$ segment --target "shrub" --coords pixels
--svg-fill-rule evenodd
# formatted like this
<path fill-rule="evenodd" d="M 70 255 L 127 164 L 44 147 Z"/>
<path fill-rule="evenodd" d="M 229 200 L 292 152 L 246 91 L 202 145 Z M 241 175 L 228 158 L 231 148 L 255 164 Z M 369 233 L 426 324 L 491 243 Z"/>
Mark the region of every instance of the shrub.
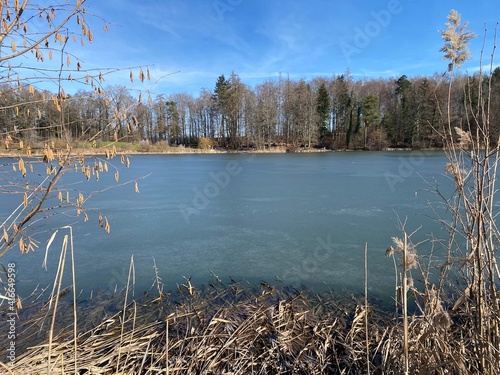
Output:
<path fill-rule="evenodd" d="M 198 142 L 198 148 L 204 150 L 208 150 L 212 148 L 213 144 L 211 139 L 206 137 L 201 137 Z"/>

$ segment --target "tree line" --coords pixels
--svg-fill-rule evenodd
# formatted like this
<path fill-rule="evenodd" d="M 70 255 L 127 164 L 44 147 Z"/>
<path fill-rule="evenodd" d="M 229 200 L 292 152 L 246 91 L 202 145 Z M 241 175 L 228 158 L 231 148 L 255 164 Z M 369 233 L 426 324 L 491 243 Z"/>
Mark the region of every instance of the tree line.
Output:
<path fill-rule="evenodd" d="M 198 96 L 185 93 L 162 94 L 144 99 L 135 97 L 123 86 L 110 87 L 105 90 L 79 91 L 72 95 L 55 94 L 33 88 L 20 89 L 14 84 L 5 84 L 0 87 L 0 120 L 5 147 L 23 144 L 34 144 L 63 136 L 63 125 L 74 140 L 103 141 L 122 141 L 126 142 L 227 148 L 232 149 L 263 149 L 280 146 L 290 149 L 308 148 L 381 150 L 389 147 L 406 148 L 438 148 L 444 146 L 440 130 L 447 119 L 447 106 L 449 97 L 452 126 L 460 128 L 469 123 L 465 103 L 474 114 L 474 106 L 480 107 L 478 91 L 491 80 L 491 94 L 484 99 L 490 107 L 491 141 L 496 145 L 500 132 L 500 68 L 497 68 L 480 83 L 477 75 L 454 76 L 455 84 L 449 93 L 447 82 L 450 78 L 446 75 L 408 78 L 405 74 L 396 79 L 353 79 L 349 72 L 331 77 L 318 77 L 311 80 L 292 80 L 284 76 L 266 80 L 252 88 L 244 83 L 237 74 L 220 75 L 215 83 L 213 90 L 202 88 Z M 465 129 L 473 134 L 475 129 Z"/>

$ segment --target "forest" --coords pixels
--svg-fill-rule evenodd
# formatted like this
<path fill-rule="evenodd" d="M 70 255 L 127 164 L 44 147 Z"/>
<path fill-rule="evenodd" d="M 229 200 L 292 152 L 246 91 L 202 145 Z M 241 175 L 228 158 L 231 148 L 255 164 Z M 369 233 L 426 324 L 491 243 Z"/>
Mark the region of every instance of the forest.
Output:
<path fill-rule="evenodd" d="M 480 73 L 469 75 L 455 75 L 452 90 L 448 93 L 450 76 L 436 74 L 429 77 L 407 77 L 354 80 L 348 69 L 345 74 L 329 77 L 318 77 L 311 80 L 292 80 L 285 76 L 266 80 L 252 88 L 245 84 L 236 73 L 219 76 L 212 90 L 202 88 L 198 96 L 186 93 L 150 95 L 146 98 L 136 97 L 124 85 L 86 91 L 81 90 L 72 95 L 40 91 L 32 87 L 20 91 L 15 83 L 3 85 L 0 89 L 0 122 L 2 126 L 3 141 L 6 148 L 19 148 L 20 144 L 35 147 L 50 139 L 62 138 L 62 124 L 68 128 L 72 141 L 81 140 L 93 142 L 119 141 L 145 145 L 162 144 L 173 146 L 243 150 L 261 150 L 278 146 L 291 151 L 312 148 L 343 150 L 380 150 L 390 148 L 443 148 L 442 125 L 447 122 L 449 97 L 451 123 L 453 127 L 464 128 L 470 123 L 467 113 L 475 113 L 474 107 L 478 106 L 478 91 L 491 80 L 491 90 L 484 103 L 490 108 L 491 142 L 496 145 L 500 130 L 500 66 L 493 71 L 483 75 L 483 84 L 478 84 Z M 472 135 L 476 131 L 466 128 Z"/>
<path fill-rule="evenodd" d="M 297 374 L 500 374 L 500 273 L 498 265 L 498 168 L 500 161 L 500 73 L 491 54 L 490 68 L 459 74 L 463 62 L 470 59 L 469 41 L 476 36 L 455 10 L 449 12 L 445 30 L 440 30 L 448 71 L 433 76 L 356 79 L 349 73 L 294 81 L 284 74 L 250 88 L 235 72 L 216 78 L 212 89 L 202 89 L 197 96 L 184 93 L 158 95 L 119 87 L 104 87 L 106 74 L 130 69 L 130 79 L 150 80 L 149 66 L 87 69 L 69 48 L 92 43 L 93 34 L 87 22 L 86 0 L 51 0 L 52 6 L 25 0 L 1 0 L 0 71 L 0 140 L 6 149 L 19 150 L 0 164 L 2 203 L 9 202 L 1 220 L 0 327 L 5 339 L 0 341 L 0 367 L 9 373 L 192 374 L 248 373 Z M 123 270 L 127 287 L 83 296 L 75 275 L 74 234 L 106 251 L 98 237 L 72 229 L 76 218 L 95 220 L 104 231 L 111 233 L 108 218 L 99 211 L 111 205 L 121 208 L 129 200 L 115 199 L 90 207 L 97 194 L 113 188 L 131 184 L 139 194 L 137 180 L 118 178 L 121 167 L 131 164 L 126 154 L 117 151 L 116 142 L 127 144 L 250 150 L 282 148 L 292 151 L 327 149 L 443 148 L 452 192 L 449 196 L 436 183 L 427 184 L 440 200 L 433 208 L 436 220 L 446 232 L 442 239 L 425 232 L 427 240 L 415 242 L 411 228 L 398 218 L 400 234 L 385 251 L 391 271 L 383 275 L 394 279 L 393 311 L 381 310 L 374 295 L 373 273 L 367 259 L 373 244 L 360 244 L 354 267 L 364 271 L 363 295 L 314 292 L 285 285 L 275 286 L 263 281 L 253 287 L 246 282 L 223 281 L 213 272 L 214 281 L 205 287 L 195 286 L 187 276 L 177 290 L 166 290 L 154 262 L 151 290 L 136 293 L 134 256 Z M 3 256 L 18 252 L 27 257 L 42 252 L 56 275 L 52 286 L 40 284 L 38 274 Z M 26 277 L 37 287 L 27 298 L 17 294 L 15 283 Z M 60 67 L 34 65 L 51 59 L 60 55 Z M 64 89 L 74 83 L 89 89 L 67 94 Z M 64 183 L 64 175 L 77 172 L 77 183 Z M 93 192 L 79 182 L 93 179 L 98 182 Z M 173 215 L 168 204 L 156 204 L 164 215 Z M 43 84 L 57 85 L 57 92 L 42 91 Z M 83 142 L 100 152 L 80 152 Z M 43 150 L 39 157 L 24 157 L 33 149 Z M 174 252 L 167 236 L 159 245 Z M 135 225 L 133 215 L 123 215 L 127 225 Z M 115 180 L 98 179 L 104 173 L 114 174 Z M 361 232 L 370 233 L 360 220 Z M 47 234 L 47 242 L 36 237 Z"/>

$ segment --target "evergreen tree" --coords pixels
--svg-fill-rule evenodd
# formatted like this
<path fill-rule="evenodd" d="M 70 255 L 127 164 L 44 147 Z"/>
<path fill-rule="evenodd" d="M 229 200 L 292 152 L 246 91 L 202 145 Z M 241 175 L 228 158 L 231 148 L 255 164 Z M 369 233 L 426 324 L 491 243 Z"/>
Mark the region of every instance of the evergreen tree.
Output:
<path fill-rule="evenodd" d="M 168 142 L 171 144 L 179 144 L 180 142 L 181 134 L 179 114 L 177 108 L 177 103 L 173 101 L 168 101 L 165 103 L 166 107 L 166 122 L 168 138 Z"/>
<path fill-rule="evenodd" d="M 396 142 L 400 143 L 411 144 L 412 140 L 413 124 L 414 124 L 413 113 L 415 103 L 413 103 L 412 84 L 408 79 L 406 75 L 402 75 L 396 82 L 396 88 L 395 93 L 398 101 L 396 121 Z"/>
<path fill-rule="evenodd" d="M 414 133 L 414 139 L 412 143 L 412 147 L 432 147 L 436 146 L 433 134 L 434 133 L 433 129 L 437 126 L 438 118 L 438 112 L 434 95 L 429 79 L 424 78 L 419 82 L 414 84 L 417 85 L 415 102 L 416 108 L 415 121 L 413 133 Z"/>
<path fill-rule="evenodd" d="M 218 132 L 218 136 L 220 141 L 224 147 L 227 146 L 227 132 L 226 125 L 228 114 L 228 95 L 230 83 L 223 74 L 218 77 L 214 91 L 213 97 L 213 112 L 218 123 L 219 127 Z"/>
<path fill-rule="evenodd" d="M 325 137 L 328 133 L 328 126 L 330 119 L 330 100 L 326 85 L 323 83 L 319 86 L 316 103 L 316 110 L 318 117 L 318 121 L 319 141 L 322 146 Z"/>
<path fill-rule="evenodd" d="M 380 120 L 379 101 L 379 97 L 371 95 L 364 98 L 362 104 L 362 113 L 364 121 L 365 127 L 375 126 L 379 124 Z"/>
<path fill-rule="evenodd" d="M 373 148 L 369 141 L 369 139 L 376 130 L 379 131 L 378 126 L 380 123 L 379 96 L 369 95 L 363 99 L 362 106 L 362 113 L 364 125 L 364 137 L 363 148 Z"/>
<path fill-rule="evenodd" d="M 349 87 L 350 77 L 348 71 L 345 76 L 344 74 L 337 77 L 333 82 L 333 101 L 332 105 L 333 109 L 333 125 L 337 147 L 343 147 L 344 145 L 348 148 L 348 143 L 351 143 L 347 139 L 350 135 L 348 137 L 349 128 L 351 121 L 352 108 L 349 107 L 352 103 L 352 91 L 349 95 Z M 350 127 L 352 133 L 352 126 L 351 128 Z"/>

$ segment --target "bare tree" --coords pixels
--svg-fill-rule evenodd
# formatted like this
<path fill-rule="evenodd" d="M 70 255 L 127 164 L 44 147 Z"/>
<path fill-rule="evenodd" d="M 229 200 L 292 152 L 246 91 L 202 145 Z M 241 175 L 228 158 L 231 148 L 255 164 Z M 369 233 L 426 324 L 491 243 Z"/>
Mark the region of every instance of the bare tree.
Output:
<path fill-rule="evenodd" d="M 262 149 L 266 147 L 267 144 L 268 148 L 276 139 L 278 120 L 278 92 L 276 84 L 272 81 L 268 80 L 256 87 L 257 98 L 256 115 L 256 121 L 255 125 L 252 129 L 252 138 L 254 141 L 257 148 Z"/>
<path fill-rule="evenodd" d="M 19 1 L 1 0 L 0 11 L 2 19 L 0 39 L 0 75 L 3 91 L 11 93 L 13 102 L 3 103 L 0 111 L 10 117 L 9 125 L 0 130 L 0 136 L 5 144 L 19 150 L 17 160 L 13 165 L 1 166 L 3 191 L 12 196 L 12 200 L 18 202 L 11 213 L 1 219 L 0 225 L 2 236 L 0 244 L 0 258 L 17 245 L 22 253 L 35 250 L 38 244 L 29 227 L 41 220 L 46 220 L 58 212 L 72 213 L 87 220 L 86 203 L 90 197 L 61 185 L 61 179 L 65 174 L 76 170 L 85 179 L 99 179 L 99 174 L 113 170 L 117 181 L 119 177 L 118 168 L 109 163 L 109 159 L 116 156 L 116 148 L 112 145 L 101 151 L 102 157 L 87 157 L 78 151 L 75 135 L 82 141 L 93 143 L 111 130 L 114 140 L 118 140 L 117 126 L 137 103 L 128 103 L 108 114 L 110 100 L 102 86 L 105 76 L 121 68 L 86 69 L 75 53 L 81 45 L 93 42 L 93 34 L 86 19 L 93 16 L 85 9 L 86 0 L 69 3 L 61 0 L 54 0 L 52 4 L 40 5 L 29 0 Z M 65 86 L 80 84 L 92 90 L 96 101 L 103 103 L 97 112 L 106 111 L 105 117 L 100 113 L 90 112 L 81 105 L 87 98 L 81 95 L 71 96 L 66 94 Z M 110 231 L 108 220 L 98 213 L 98 222 L 105 230 Z M 36 88 L 47 83 L 55 86 L 55 93 Z M 139 67 L 138 77 L 142 81 L 150 77 Z M 30 155 L 37 150 L 41 157 L 27 160 L 23 155 Z M 42 143 L 36 143 L 33 134 L 41 136 Z M 122 155 L 121 161 L 128 165 L 128 159 Z M 108 27 L 106 21 L 102 20 L 104 29 Z M 81 119 L 89 119 L 84 124 Z"/>

